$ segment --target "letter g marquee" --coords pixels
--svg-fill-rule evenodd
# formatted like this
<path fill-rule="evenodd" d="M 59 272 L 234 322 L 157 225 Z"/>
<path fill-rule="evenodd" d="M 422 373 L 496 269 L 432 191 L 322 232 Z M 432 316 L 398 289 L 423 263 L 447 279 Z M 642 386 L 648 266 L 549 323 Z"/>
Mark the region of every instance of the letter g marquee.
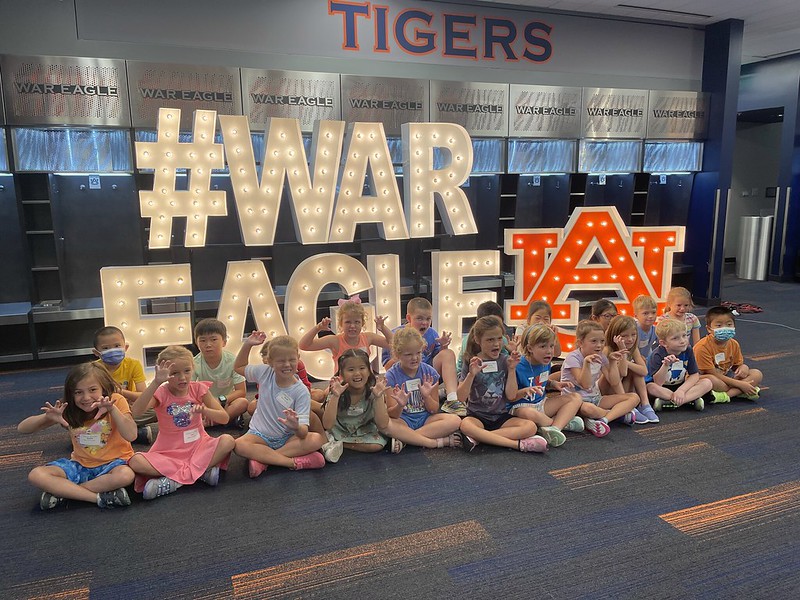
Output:
<path fill-rule="evenodd" d="M 621 299 L 615 302 L 620 313 L 632 315 L 632 302 L 640 293 L 653 297 L 661 309 L 665 303 L 667 293 L 670 288 L 674 253 L 683 251 L 685 228 L 681 226 L 659 227 L 626 227 L 615 207 L 583 207 L 575 209 L 564 229 L 514 229 L 505 231 L 505 253 L 516 256 L 515 299 L 505 302 L 509 323 L 520 324 L 525 322 L 528 304 L 539 299 L 547 301 L 553 308 L 553 323 L 557 325 L 577 325 L 579 301 L 568 298 L 573 291 L 616 291 Z M 571 349 L 573 345 L 569 337 L 561 335 L 564 349 Z"/>

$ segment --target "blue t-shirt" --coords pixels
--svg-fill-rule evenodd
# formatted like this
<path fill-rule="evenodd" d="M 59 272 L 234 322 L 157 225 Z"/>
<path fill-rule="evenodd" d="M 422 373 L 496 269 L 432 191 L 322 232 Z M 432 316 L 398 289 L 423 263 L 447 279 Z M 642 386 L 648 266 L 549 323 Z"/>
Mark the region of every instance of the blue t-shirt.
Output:
<path fill-rule="evenodd" d="M 649 332 L 645 333 L 637 323 L 638 345 L 638 349 L 646 364 L 650 355 L 659 345 L 655 330 L 655 326 L 651 326 Z"/>
<path fill-rule="evenodd" d="M 685 380 L 687 375 L 691 375 L 699 372 L 692 348 L 688 348 L 676 357 L 680 360 L 672 364 L 665 380 L 662 385 L 681 385 Z M 653 381 L 653 376 L 661 367 L 664 358 L 670 354 L 664 346 L 660 346 L 652 352 L 648 360 L 648 374 L 646 378 L 647 383 Z"/>
<path fill-rule="evenodd" d="M 403 412 L 410 413 L 418 413 L 428 411 L 425 407 L 424 400 L 419 388 L 425 376 L 432 377 L 437 384 L 439 380 L 439 374 L 434 368 L 427 364 L 421 363 L 416 373 L 413 377 L 409 377 L 402 369 L 399 362 L 393 365 L 385 374 L 387 386 L 389 388 L 399 385 L 410 395 L 407 403 L 403 409 Z M 406 383 L 411 381 L 410 386 L 416 389 L 408 389 L 409 385 Z"/>
<path fill-rule="evenodd" d="M 549 378 L 551 366 L 551 363 L 540 365 L 533 365 L 523 356 L 516 368 L 516 377 L 519 389 L 538 386 L 543 388 L 542 394 L 535 394 L 530 397 L 521 399 L 517 401 L 508 403 L 507 409 L 519 404 L 537 404 L 542 401 L 545 397 L 544 389 Z"/>
<path fill-rule="evenodd" d="M 436 341 L 440 335 L 431 327 L 429 327 L 422 336 L 426 345 L 423 349 L 422 354 L 422 362 L 432 366 L 433 359 L 440 350 L 440 344 Z M 389 349 L 384 348 L 382 352 L 382 364 L 384 365 L 391 359 L 391 353 Z M 395 333 L 406 326 L 400 326 L 393 329 L 391 333 Z"/>

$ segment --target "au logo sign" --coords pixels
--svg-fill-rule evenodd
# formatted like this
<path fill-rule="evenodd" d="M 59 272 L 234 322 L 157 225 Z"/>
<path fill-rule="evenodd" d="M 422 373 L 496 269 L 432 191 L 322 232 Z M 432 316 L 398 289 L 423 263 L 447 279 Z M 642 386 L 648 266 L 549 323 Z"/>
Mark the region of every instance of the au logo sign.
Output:
<path fill-rule="evenodd" d="M 539 299 L 547 301 L 553 308 L 553 323 L 557 325 L 577 325 L 579 300 L 570 297 L 573 292 L 584 291 L 606 292 L 602 296 L 619 297 L 615 302 L 620 314 L 632 314 L 632 300 L 640 294 L 650 295 L 662 308 L 670 286 L 674 253 L 683 251 L 685 227 L 626 227 L 615 207 L 583 207 L 575 210 L 564 228 L 513 230 L 505 231 L 505 253 L 516 256 L 516 275 L 515 298 L 506 302 L 506 311 L 511 323 L 525 323 L 529 303 Z M 560 336 L 562 347 L 568 350 L 574 346 L 574 336 L 562 330 Z"/>

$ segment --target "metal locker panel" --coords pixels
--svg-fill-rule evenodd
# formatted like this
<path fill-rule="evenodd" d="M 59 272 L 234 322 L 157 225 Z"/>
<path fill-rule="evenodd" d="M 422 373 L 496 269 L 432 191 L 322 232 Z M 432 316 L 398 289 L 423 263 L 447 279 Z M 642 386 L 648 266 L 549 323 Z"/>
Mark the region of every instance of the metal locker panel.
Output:
<path fill-rule="evenodd" d="M 650 176 L 645 214 L 644 225 L 651 226 L 687 225 L 689 216 L 689 206 L 694 178 L 694 174 L 673 174 L 663 175 L 667 179 L 665 184 L 660 183 L 662 175 L 657 174 Z"/>
<path fill-rule="evenodd" d="M 25 251 L 26 242 L 16 196 L 14 180 L 12 174 L 1 174 L 0 179 L 0 237 L 3 241 L 3 259 L 0 263 L 0 280 L 3 284 L 0 288 L 0 303 L 30 302 L 30 273 L 27 255 Z"/>
<path fill-rule="evenodd" d="M 618 175 L 588 175 L 587 180 L 584 206 L 615 206 L 626 225 L 630 225 L 633 204 L 634 174 L 620 174 Z M 605 178 L 605 185 L 600 184 L 601 178 Z"/>
<path fill-rule="evenodd" d="M 105 266 L 119 266 L 140 265 L 144 263 L 140 224 L 139 201 L 133 175 L 67 175 L 53 174 L 51 178 L 51 201 L 63 297 L 65 308 L 75 299 L 101 297 L 99 269 Z"/>
<path fill-rule="evenodd" d="M 514 228 L 534 228 L 564 227 L 569 217 L 570 189 L 569 175 L 520 175 L 516 202 Z M 539 185 L 535 185 L 535 178 L 539 178 Z"/>

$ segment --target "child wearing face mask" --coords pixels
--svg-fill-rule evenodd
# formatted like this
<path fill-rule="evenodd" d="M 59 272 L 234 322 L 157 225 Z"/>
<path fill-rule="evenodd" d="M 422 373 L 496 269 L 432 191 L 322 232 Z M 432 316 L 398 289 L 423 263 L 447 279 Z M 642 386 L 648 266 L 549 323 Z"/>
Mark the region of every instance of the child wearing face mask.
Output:
<path fill-rule="evenodd" d="M 128 348 L 123 332 L 119 328 L 112 326 L 106 326 L 97 330 L 94 335 L 93 353 L 98 359 L 95 364 L 103 366 L 120 388 L 120 393 L 132 407 L 146 388 L 145 377 L 143 367 L 139 360 L 125 356 Z M 142 416 L 134 419 L 137 426 L 137 437 L 134 443 L 152 444 L 158 430 L 156 424 L 157 418 L 154 410 L 148 409 Z"/>
<path fill-rule="evenodd" d="M 709 333 L 695 345 L 694 351 L 701 378 L 709 379 L 713 384 L 714 403 L 729 402 L 732 397 L 743 397 L 750 400 L 758 400 L 760 390 L 759 386 L 763 376 L 761 371 L 749 368 L 744 362 L 740 346 L 735 339 L 735 321 L 733 311 L 722 306 L 709 308 L 706 314 L 706 328 Z"/>

